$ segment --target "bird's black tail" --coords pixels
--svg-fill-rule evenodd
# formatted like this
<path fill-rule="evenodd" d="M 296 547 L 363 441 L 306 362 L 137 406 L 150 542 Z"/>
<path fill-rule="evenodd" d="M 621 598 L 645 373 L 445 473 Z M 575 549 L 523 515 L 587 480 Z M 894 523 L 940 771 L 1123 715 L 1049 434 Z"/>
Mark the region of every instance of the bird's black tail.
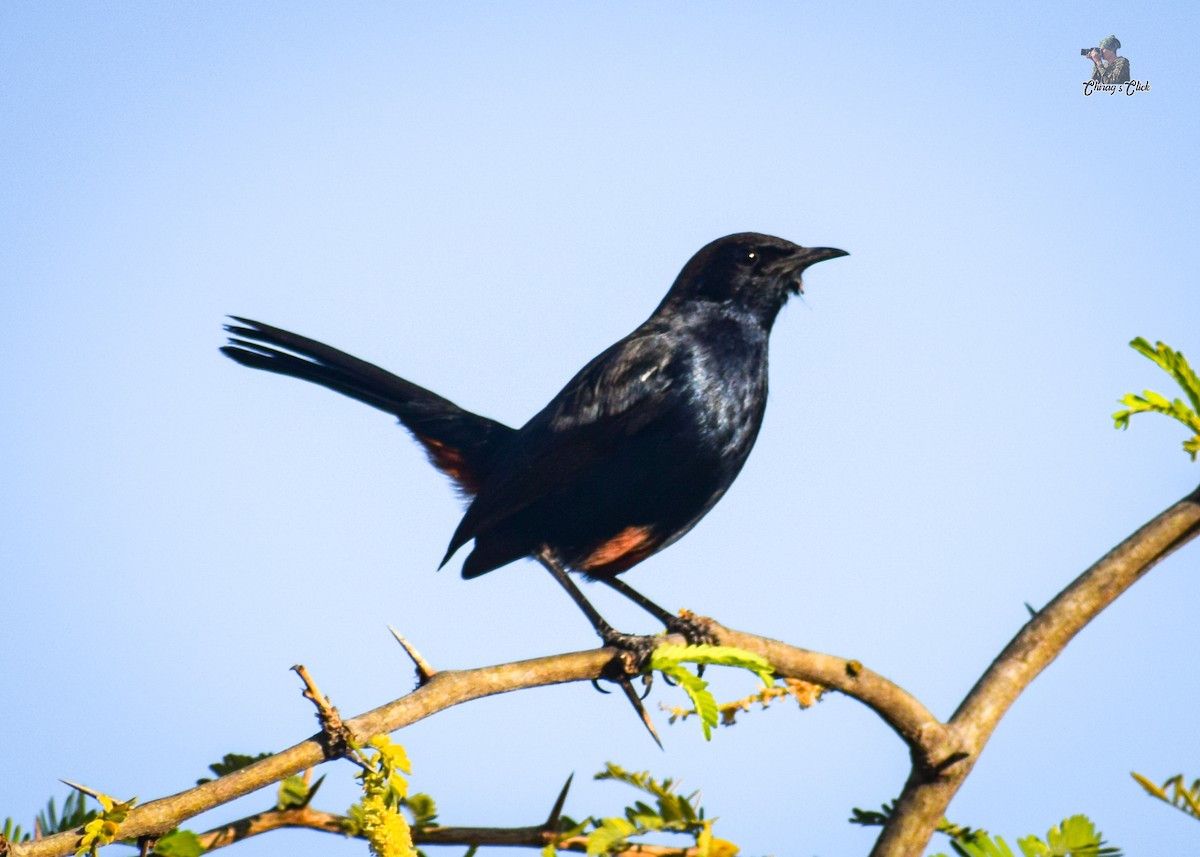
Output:
<path fill-rule="evenodd" d="M 453 479 L 464 494 L 475 495 L 514 432 L 509 426 L 462 409 L 443 397 L 380 368 L 320 342 L 252 320 L 230 316 L 239 324 L 226 326 L 231 342 L 220 349 L 225 355 L 243 365 L 319 384 L 396 416 L 424 446 L 433 464 Z"/>

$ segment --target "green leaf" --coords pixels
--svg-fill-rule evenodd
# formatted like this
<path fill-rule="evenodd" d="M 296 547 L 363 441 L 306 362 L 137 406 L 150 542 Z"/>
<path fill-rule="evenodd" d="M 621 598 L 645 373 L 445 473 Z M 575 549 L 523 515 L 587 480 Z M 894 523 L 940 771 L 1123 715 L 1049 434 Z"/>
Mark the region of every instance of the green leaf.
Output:
<path fill-rule="evenodd" d="M 1138 337 L 1130 345 L 1170 374 L 1187 394 L 1193 410 L 1200 411 L 1200 380 L 1191 368 L 1182 352 L 1177 352 L 1160 341 L 1152 348 L 1144 338 Z"/>
<path fill-rule="evenodd" d="M 106 846 L 119 839 L 119 829 L 138 799 L 132 798 L 126 801 L 118 801 L 110 796 L 87 789 L 86 793 L 94 797 L 103 806 L 103 811 L 84 825 L 84 832 L 75 854 L 78 857 L 86 853 L 95 855 L 100 847 Z M 84 791 L 82 787 L 76 786 L 77 790 Z"/>
<path fill-rule="evenodd" d="M 1032 835 L 1018 839 L 1018 846 L 1021 850 L 1024 857 L 1052 857 L 1054 853 L 1046 843 L 1036 836 Z"/>
<path fill-rule="evenodd" d="M 208 766 L 216 777 L 223 776 L 246 767 L 255 762 L 269 757 L 274 754 L 264 752 L 254 756 L 232 753 L 226 754 L 220 762 L 213 763 Z M 202 785 L 212 781 L 212 778 L 202 778 L 197 780 L 197 785 Z"/>
<path fill-rule="evenodd" d="M 882 826 L 887 823 L 894 811 L 894 803 L 886 803 L 881 806 L 881 811 L 865 810 L 856 807 L 852 809 L 852 814 L 849 820 L 850 823 L 865 826 Z"/>
<path fill-rule="evenodd" d="M 1047 834 L 1047 841 L 1051 850 L 1047 853 L 1059 857 L 1093 855 L 1099 853 L 1102 839 L 1093 822 L 1084 815 L 1076 815 L 1066 819 L 1057 827 L 1050 829 Z"/>
<path fill-rule="evenodd" d="M 7 817 L 0 829 L 0 837 L 9 842 L 25 842 L 31 840 L 32 837 L 21 829 L 20 825 L 16 823 L 12 817 Z"/>
<path fill-rule="evenodd" d="M 1112 414 L 1115 428 L 1126 429 L 1133 413 L 1158 412 L 1177 420 L 1194 432 L 1194 436 L 1183 443 L 1183 448 L 1194 462 L 1200 454 L 1200 380 L 1181 352 L 1177 352 L 1160 341 L 1152 348 L 1144 338 L 1137 337 L 1129 345 L 1168 372 L 1184 391 L 1190 406 L 1182 399 L 1168 400 L 1164 395 L 1146 389 L 1142 397 L 1131 394 L 1127 394 L 1119 400 L 1127 409 Z"/>
<path fill-rule="evenodd" d="M 662 670 L 665 665 L 690 663 L 741 668 L 754 672 L 764 684 L 771 684 L 774 679 L 774 669 L 765 658 L 752 652 L 737 647 L 704 645 L 661 645 L 653 652 L 649 665 L 651 670 Z"/>
<path fill-rule="evenodd" d="M 404 799 L 403 804 L 413 816 L 413 826 L 416 828 L 434 826 L 438 814 L 435 801 L 428 794 L 417 793 L 411 795 Z"/>
<path fill-rule="evenodd" d="M 693 707 L 699 716 L 705 740 L 711 740 L 713 729 L 719 722 L 718 704 L 714 696 L 707 689 L 709 684 L 680 665 L 663 671 L 678 683 L 688 695 Z"/>
<path fill-rule="evenodd" d="M 297 774 L 285 778 L 280 784 L 275 808 L 279 810 L 296 809 L 301 808 L 307 805 L 309 801 L 309 787 L 303 776 Z"/>
<path fill-rule="evenodd" d="M 712 837 L 710 821 L 705 821 L 697 791 L 685 796 L 677 793 L 677 783 L 669 778 L 658 780 L 645 771 L 630 772 L 610 762 L 603 771 L 595 775 L 596 780 L 614 780 L 625 783 L 654 798 L 654 805 L 640 799 L 625 808 L 625 817 L 593 818 L 571 831 L 560 830 L 557 841 L 576 835 L 589 823 L 593 827 L 587 838 L 588 854 L 606 854 L 638 850 L 640 843 L 630 839 L 659 831 L 690 835 L 696 841 L 693 853 L 710 857 L 735 857 L 738 848 L 730 842 Z M 563 818 L 563 826 L 572 823 Z"/>
<path fill-rule="evenodd" d="M 1093 822 L 1085 816 L 1077 815 L 1066 819 L 1049 831 L 1045 840 L 1033 835 L 1018 839 L 1017 844 L 1023 857 L 1121 857 L 1120 849 L 1105 845 Z M 985 831 L 955 825 L 943 820 L 937 830 L 952 837 L 951 847 L 957 857 L 1014 857 L 1013 852 L 1001 836 L 993 837 Z M 858 817 L 878 817 L 879 813 L 867 813 L 856 809 Z M 885 804 L 885 809 L 890 816 L 891 810 Z M 931 857 L 947 857 L 943 853 Z"/>
<path fill-rule="evenodd" d="M 1144 338 L 1139 336 L 1129 343 L 1130 347 L 1152 360 L 1158 363 L 1158 358 L 1155 349 L 1149 345 L 1148 341 Z"/>
<path fill-rule="evenodd" d="M 1171 802 L 1163 788 L 1155 784 L 1147 778 L 1135 772 L 1131 772 L 1131 776 L 1152 796 L 1169 803 Z"/>
<path fill-rule="evenodd" d="M 625 783 L 633 787 L 658 797 L 674 797 L 674 784 L 672 779 L 668 778 L 659 782 L 652 777 L 648 771 L 636 772 L 630 772 L 613 763 L 608 762 L 605 771 L 599 773 L 594 776 L 594 780 L 614 780 Z"/>
<path fill-rule="evenodd" d="M 622 850 L 628 838 L 636 832 L 636 828 L 626 820 L 618 818 L 606 818 L 601 820 L 600 825 L 588 835 L 586 854 L 591 855 L 601 855 Z"/>
<path fill-rule="evenodd" d="M 156 842 L 152 853 L 164 857 L 199 857 L 205 850 L 196 834 L 189 830 L 181 830 L 177 829 L 159 838 Z"/>
<path fill-rule="evenodd" d="M 1136 773 L 1131 773 L 1134 778 L 1150 795 L 1171 805 L 1193 818 L 1200 820 L 1200 779 L 1195 780 L 1190 788 L 1186 785 L 1182 774 L 1178 774 L 1165 781 L 1160 787 L 1156 785 L 1146 777 Z"/>
<path fill-rule="evenodd" d="M 686 663 L 743 668 L 755 673 L 766 686 L 774 682 L 774 670 L 766 659 L 754 653 L 734 647 L 703 645 L 663 645 L 654 650 L 648 668 L 662 673 L 680 686 L 688 695 L 693 707 L 699 716 L 705 739 L 711 740 L 713 728 L 719 723 L 719 707 L 715 698 L 707 689 L 709 685 L 685 667 Z"/>
<path fill-rule="evenodd" d="M 1143 395 L 1146 401 L 1156 410 L 1165 412 L 1170 410 L 1171 403 L 1162 395 L 1150 390 L 1144 390 Z"/>
<path fill-rule="evenodd" d="M 991 838 L 986 832 L 978 831 L 971 838 L 962 840 L 956 839 L 951 840 L 951 847 L 957 857 L 1016 857 L 1002 837 Z"/>

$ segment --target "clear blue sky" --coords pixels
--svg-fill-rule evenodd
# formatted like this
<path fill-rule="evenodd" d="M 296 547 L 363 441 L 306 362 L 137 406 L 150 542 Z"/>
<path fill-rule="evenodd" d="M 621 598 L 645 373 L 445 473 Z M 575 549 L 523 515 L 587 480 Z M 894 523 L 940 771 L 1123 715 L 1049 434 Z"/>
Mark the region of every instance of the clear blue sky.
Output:
<path fill-rule="evenodd" d="M 492 417 L 521 424 L 587 359 L 643 320 L 694 249 L 726 232 L 757 230 L 853 253 L 817 269 L 775 328 L 767 423 L 740 481 L 694 533 L 627 576 L 652 599 L 804 646 L 858 659 L 910 689 L 944 718 L 1035 606 L 1200 478 L 1179 449 L 1183 429 L 1151 417 L 1118 434 L 1108 419 L 1120 394 L 1148 386 L 1170 393 L 1166 378 L 1125 344 L 1139 334 L 1200 356 L 1200 305 L 1195 274 L 1200 126 L 1193 59 L 1200 18 L 1194 3 L 961 4 L 643 3 L 8 3 L 0 5 L 0 376 L 5 396 L 0 451 L 0 665 L 6 713 L 0 739 L 0 812 L 28 822 L 64 776 L 121 797 L 149 798 L 186 788 L 225 752 L 283 749 L 315 729 L 289 666 L 303 661 L 345 713 L 358 713 L 408 690 L 411 674 L 384 627 L 394 623 L 439 667 L 474 666 L 593 646 L 589 626 L 539 568 L 523 562 L 469 584 L 436 567 L 461 509 L 443 480 L 388 417 L 315 387 L 242 369 L 218 356 L 224 313 L 248 315 L 342 346 Z M 569 814 L 615 812 L 632 793 L 586 779 L 607 760 L 684 779 L 747 854 L 864 854 L 874 835 L 845 824 L 852 806 L 874 807 L 898 794 L 908 765 L 903 747 L 868 710 L 836 696 L 804 715 L 777 707 L 703 743 L 694 724 L 666 729 L 660 753 L 620 701 L 580 685 L 470 704 L 398 735 L 414 761 L 413 787 L 434 793 L 446 824 L 528 824 L 542 819 L 566 775 L 578 773 Z M 1128 774 L 1200 776 L 1194 648 L 1200 545 L 1167 560 L 1082 635 L 1015 706 L 949 814 L 1014 838 L 1084 810 L 1130 855 L 1194 852 L 1197 824 L 1143 796 Z M 1084 98 L 1082 48 L 1112 32 L 1150 92 Z M 242 854 L 363 854 L 363 846 L 309 833 L 279 833 L 239 847 Z M 318 804 L 340 812 L 352 799 L 352 769 L 334 764 Z M 592 589 L 603 610 L 627 630 L 655 630 L 641 614 Z M 192 823 L 198 828 L 263 807 L 262 795 Z M 746 679 L 717 680 L 726 698 L 749 692 Z"/>

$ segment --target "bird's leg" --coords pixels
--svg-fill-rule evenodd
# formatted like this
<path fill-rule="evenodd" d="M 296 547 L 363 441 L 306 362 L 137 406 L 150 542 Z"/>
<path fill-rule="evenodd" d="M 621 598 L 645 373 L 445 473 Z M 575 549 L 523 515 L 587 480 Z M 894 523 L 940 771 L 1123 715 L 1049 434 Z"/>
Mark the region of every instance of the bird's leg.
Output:
<path fill-rule="evenodd" d="M 706 644 L 715 645 L 717 641 L 705 622 L 689 614 L 683 616 L 672 614 L 650 600 L 614 575 L 596 578 L 629 599 L 658 619 L 665 625 L 669 632 L 681 634 L 691 644 Z"/>
<path fill-rule="evenodd" d="M 569 577 L 567 572 L 552 550 L 548 546 L 544 546 L 534 555 L 567 592 L 587 617 L 606 646 L 611 646 L 632 654 L 634 671 L 641 672 L 657 644 L 655 638 L 619 633 L 599 614 Z M 620 686 L 645 726 L 661 750 L 662 744 L 654 726 L 639 697 L 633 689 L 627 672 L 621 663 L 611 679 Z M 614 664 L 620 664 L 622 659 L 614 659 Z"/>
<path fill-rule="evenodd" d="M 636 664 L 639 668 L 644 665 L 649 656 L 657 645 L 657 641 L 651 637 L 627 634 L 616 631 L 598 612 L 569 577 L 568 573 L 553 551 L 548 547 L 543 547 L 535 556 L 567 592 L 575 603 L 584 613 L 605 645 L 621 649 L 634 655 Z"/>
<path fill-rule="evenodd" d="M 537 559 L 566 591 L 579 608 L 583 611 L 601 639 L 607 644 L 615 638 L 624 636 L 615 631 L 590 603 L 576 585 L 571 581 L 567 572 L 553 552 L 549 547 L 543 547 L 536 555 Z"/>
<path fill-rule="evenodd" d="M 622 581 L 614 575 L 595 578 L 628 598 L 660 621 L 669 628 L 675 623 L 678 618 L 643 595 Z"/>

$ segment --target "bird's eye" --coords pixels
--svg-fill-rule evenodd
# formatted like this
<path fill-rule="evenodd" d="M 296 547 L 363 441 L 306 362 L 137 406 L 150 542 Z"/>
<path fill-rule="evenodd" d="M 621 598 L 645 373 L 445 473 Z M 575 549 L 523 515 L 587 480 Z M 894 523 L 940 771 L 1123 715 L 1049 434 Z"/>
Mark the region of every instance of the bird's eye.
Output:
<path fill-rule="evenodd" d="M 756 263 L 759 257 L 758 251 L 751 249 L 744 252 L 741 259 L 741 263 L 748 266 Z"/>

